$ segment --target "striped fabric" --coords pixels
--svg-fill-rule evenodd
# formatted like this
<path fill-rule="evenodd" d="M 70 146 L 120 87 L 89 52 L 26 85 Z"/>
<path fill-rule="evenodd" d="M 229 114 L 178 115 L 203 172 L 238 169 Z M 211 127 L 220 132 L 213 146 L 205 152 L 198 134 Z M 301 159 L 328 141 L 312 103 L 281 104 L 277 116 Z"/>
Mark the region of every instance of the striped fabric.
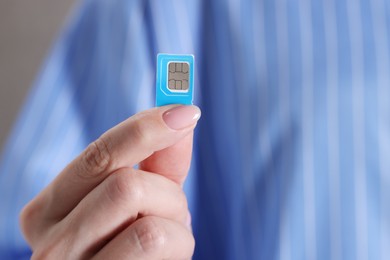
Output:
<path fill-rule="evenodd" d="M 197 244 L 194 259 L 390 259 L 390 2 L 385 0 L 214 0 L 192 1 L 90 0 L 82 3 L 71 18 L 71 22 L 55 46 L 23 109 L 5 148 L 0 166 L 0 259 L 28 257 L 30 253 L 18 226 L 17 216 L 23 205 L 53 179 L 59 171 L 92 141 L 105 131 L 134 113 L 153 106 L 156 53 L 194 53 L 196 58 L 196 103 L 203 109 L 203 115 L 196 132 L 194 161 L 186 188 L 193 215 L 193 223 Z"/>

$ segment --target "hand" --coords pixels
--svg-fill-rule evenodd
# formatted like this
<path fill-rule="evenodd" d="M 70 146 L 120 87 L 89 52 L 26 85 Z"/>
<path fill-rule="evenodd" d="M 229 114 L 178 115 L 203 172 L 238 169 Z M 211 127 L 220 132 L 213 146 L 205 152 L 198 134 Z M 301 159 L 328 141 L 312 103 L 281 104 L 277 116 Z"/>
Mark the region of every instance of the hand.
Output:
<path fill-rule="evenodd" d="M 194 246 L 194 239 L 189 227 L 189 215 L 186 197 L 181 187 L 186 177 L 191 159 L 193 131 L 200 116 L 200 110 L 194 106 L 166 106 L 145 111 L 130 118 L 108 131 L 95 141 L 61 172 L 55 180 L 24 208 L 21 214 L 21 226 L 24 234 L 33 251 L 32 259 L 84 259 L 89 258 L 106 259 L 183 259 L 192 257 Z M 139 163 L 139 169 L 132 168 Z"/>

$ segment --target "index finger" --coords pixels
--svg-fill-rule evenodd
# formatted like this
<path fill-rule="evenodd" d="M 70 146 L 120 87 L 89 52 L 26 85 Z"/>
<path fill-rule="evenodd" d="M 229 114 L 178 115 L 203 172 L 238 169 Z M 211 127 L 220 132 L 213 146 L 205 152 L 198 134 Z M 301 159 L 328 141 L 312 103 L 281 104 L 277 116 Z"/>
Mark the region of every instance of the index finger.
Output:
<path fill-rule="evenodd" d="M 132 167 L 151 155 L 155 152 L 171 146 L 178 142 L 193 131 L 200 116 L 200 111 L 198 107 L 194 106 L 166 106 L 148 110 L 135 115 L 106 132 L 102 136 L 92 143 L 72 162 L 62 171 L 59 175 L 36 199 L 36 203 L 43 203 L 40 205 L 45 205 L 43 214 L 55 219 L 64 217 L 67 214 L 93 189 L 113 172 L 118 169 L 125 167 Z M 170 113 L 168 119 L 165 115 Z M 176 119 L 172 121 L 172 116 Z M 187 152 L 191 152 L 189 148 Z"/>

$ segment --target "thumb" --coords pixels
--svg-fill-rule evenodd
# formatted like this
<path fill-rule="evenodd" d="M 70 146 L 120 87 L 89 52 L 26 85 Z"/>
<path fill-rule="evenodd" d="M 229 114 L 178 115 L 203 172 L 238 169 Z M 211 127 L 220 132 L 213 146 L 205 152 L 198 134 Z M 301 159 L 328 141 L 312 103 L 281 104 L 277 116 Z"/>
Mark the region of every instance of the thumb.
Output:
<path fill-rule="evenodd" d="M 193 140 L 193 131 L 190 131 L 185 137 L 171 146 L 167 147 L 162 150 L 154 152 L 151 156 L 142 161 L 139 165 L 141 170 L 152 172 L 162 175 L 183 186 L 183 184 L 187 176 L 191 161 Z M 177 106 L 164 114 L 163 118 L 167 125 L 174 129 L 181 123 L 179 122 L 191 114 L 198 119 L 200 116 L 200 109 L 194 106 Z M 195 108 L 198 113 L 193 113 Z"/>

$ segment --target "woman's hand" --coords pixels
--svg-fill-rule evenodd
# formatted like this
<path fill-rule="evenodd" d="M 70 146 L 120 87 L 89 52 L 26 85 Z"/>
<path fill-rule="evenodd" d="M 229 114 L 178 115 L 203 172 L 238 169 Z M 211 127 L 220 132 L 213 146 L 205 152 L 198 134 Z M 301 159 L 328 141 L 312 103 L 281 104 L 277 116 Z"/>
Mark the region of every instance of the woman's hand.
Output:
<path fill-rule="evenodd" d="M 24 208 L 21 214 L 21 224 L 23 232 L 33 251 L 33 259 L 83 259 L 93 257 L 99 259 L 182 259 L 191 257 L 194 249 L 194 239 L 189 227 L 190 217 L 186 199 L 182 186 L 187 174 L 191 159 L 193 131 L 200 116 L 200 110 L 194 106 L 166 106 L 145 111 L 134 116 L 111 129 L 94 142 L 61 172 L 55 180 Z M 138 164 L 139 170 L 133 167 Z"/>

